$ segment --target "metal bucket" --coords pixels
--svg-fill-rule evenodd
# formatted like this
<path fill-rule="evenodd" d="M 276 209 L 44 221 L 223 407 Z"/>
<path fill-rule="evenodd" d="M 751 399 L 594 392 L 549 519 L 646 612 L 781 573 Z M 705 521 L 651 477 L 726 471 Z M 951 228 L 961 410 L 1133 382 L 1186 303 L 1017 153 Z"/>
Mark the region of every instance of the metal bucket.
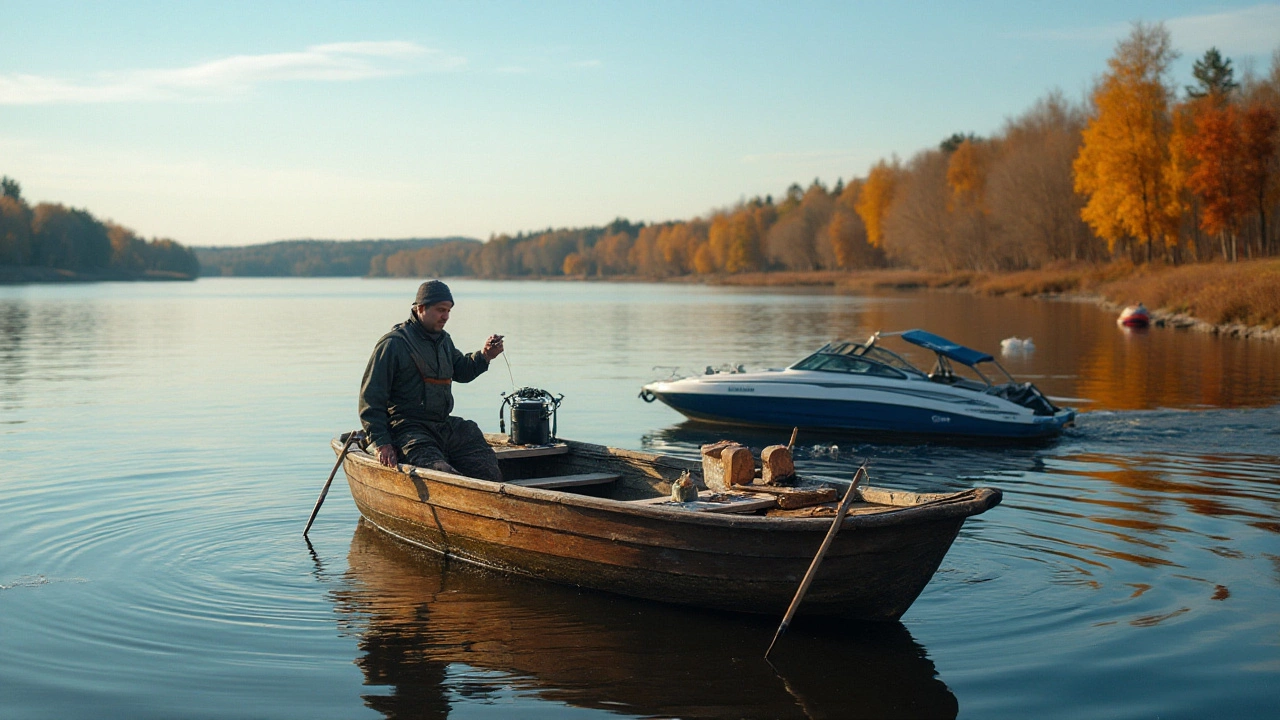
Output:
<path fill-rule="evenodd" d="M 551 442 L 551 418 L 553 406 L 549 401 L 531 399 L 518 399 L 510 404 L 511 433 L 510 438 L 511 443 L 519 445 L 545 445 Z"/>

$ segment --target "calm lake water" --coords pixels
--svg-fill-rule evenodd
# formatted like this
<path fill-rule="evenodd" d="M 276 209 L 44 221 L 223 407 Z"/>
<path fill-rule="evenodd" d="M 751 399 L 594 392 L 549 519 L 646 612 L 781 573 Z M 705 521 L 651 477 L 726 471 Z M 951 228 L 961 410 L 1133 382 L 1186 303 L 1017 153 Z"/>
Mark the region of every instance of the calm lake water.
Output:
<path fill-rule="evenodd" d="M 1010 371 L 1083 411 L 1075 428 L 1045 445 L 1005 447 L 955 443 L 908 444 L 847 437 L 800 437 L 799 470 L 844 476 L 868 458 L 874 484 L 930 492 L 989 485 L 1004 489 L 1004 504 L 966 524 L 941 569 L 899 625 L 796 624 L 780 644 L 771 667 L 760 659 L 778 621 L 696 611 L 502 577 L 396 546 L 362 525 L 340 477 L 306 543 L 299 533 L 334 460 L 328 440 L 356 426 L 356 390 L 372 344 L 406 314 L 416 281 L 343 279 L 210 279 L 187 284 L 0 286 L 0 718 L 973 717 L 1259 717 L 1280 715 L 1280 344 L 1166 330 L 1127 334 L 1093 304 L 988 298 L 942 293 L 874 296 L 694 286 L 452 281 L 458 304 L 449 328 L 461 349 L 472 350 L 492 331 L 507 335 L 508 358 L 472 384 L 456 386 L 457 412 L 496 432 L 500 392 L 528 384 L 566 394 L 559 423 L 562 437 L 695 456 L 698 444 L 727 434 L 687 424 L 669 408 L 637 399 L 639 386 L 670 371 L 731 363 L 786 366 L 831 339 L 918 326 L 990 352 L 1006 337 L 1034 338 L 1035 352 L 1001 359 Z M 758 448 L 787 438 L 758 431 L 730 434 Z"/>

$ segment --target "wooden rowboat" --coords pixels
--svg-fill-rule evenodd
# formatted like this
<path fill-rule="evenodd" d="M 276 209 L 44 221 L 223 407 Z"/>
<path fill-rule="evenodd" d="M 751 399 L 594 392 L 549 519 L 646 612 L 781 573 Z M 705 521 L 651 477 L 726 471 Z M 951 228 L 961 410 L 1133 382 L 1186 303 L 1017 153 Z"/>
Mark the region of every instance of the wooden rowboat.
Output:
<path fill-rule="evenodd" d="M 395 538 L 459 560 L 505 572 L 646 599 L 740 612 L 782 615 L 832 522 L 835 502 L 784 511 L 774 495 L 700 492 L 698 502 L 670 502 L 671 483 L 687 471 L 698 481 L 702 466 L 691 460 L 570 441 L 542 447 L 509 446 L 505 435 L 488 435 L 507 482 L 497 483 L 406 465 L 383 467 L 372 454 L 354 447 L 342 461 L 353 498 L 364 519 Z M 897 620 L 910 606 L 938 568 L 965 519 L 998 505 L 1001 491 L 983 487 L 950 494 L 920 494 L 860 486 L 858 500 L 850 509 L 798 614 L 870 620 Z M 844 493 L 850 481 L 821 477 L 820 482 Z M 346 436 L 333 440 L 334 452 L 340 452 Z"/>

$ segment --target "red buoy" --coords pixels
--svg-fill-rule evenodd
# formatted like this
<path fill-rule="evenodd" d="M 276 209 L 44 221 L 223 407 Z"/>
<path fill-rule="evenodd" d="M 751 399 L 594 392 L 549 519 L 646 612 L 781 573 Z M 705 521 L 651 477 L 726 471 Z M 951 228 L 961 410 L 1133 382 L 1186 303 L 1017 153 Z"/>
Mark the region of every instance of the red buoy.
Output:
<path fill-rule="evenodd" d="M 1139 303 L 1138 305 L 1126 307 L 1122 312 L 1117 320 L 1118 324 L 1127 327 L 1140 328 L 1144 328 L 1149 326 L 1151 319 L 1150 314 L 1143 304 Z"/>

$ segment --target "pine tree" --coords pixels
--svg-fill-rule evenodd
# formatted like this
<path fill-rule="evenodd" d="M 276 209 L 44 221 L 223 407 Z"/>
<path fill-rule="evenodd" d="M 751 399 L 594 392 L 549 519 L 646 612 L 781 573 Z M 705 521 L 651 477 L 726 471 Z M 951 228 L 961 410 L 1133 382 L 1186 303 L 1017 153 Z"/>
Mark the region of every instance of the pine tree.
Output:
<path fill-rule="evenodd" d="M 1192 73 L 1199 85 L 1186 86 L 1187 96 L 1196 99 L 1207 97 L 1224 98 L 1232 91 L 1238 88 L 1239 84 L 1234 81 L 1232 64 L 1230 59 L 1223 58 L 1216 47 L 1211 47 L 1200 60 L 1195 61 Z"/>

